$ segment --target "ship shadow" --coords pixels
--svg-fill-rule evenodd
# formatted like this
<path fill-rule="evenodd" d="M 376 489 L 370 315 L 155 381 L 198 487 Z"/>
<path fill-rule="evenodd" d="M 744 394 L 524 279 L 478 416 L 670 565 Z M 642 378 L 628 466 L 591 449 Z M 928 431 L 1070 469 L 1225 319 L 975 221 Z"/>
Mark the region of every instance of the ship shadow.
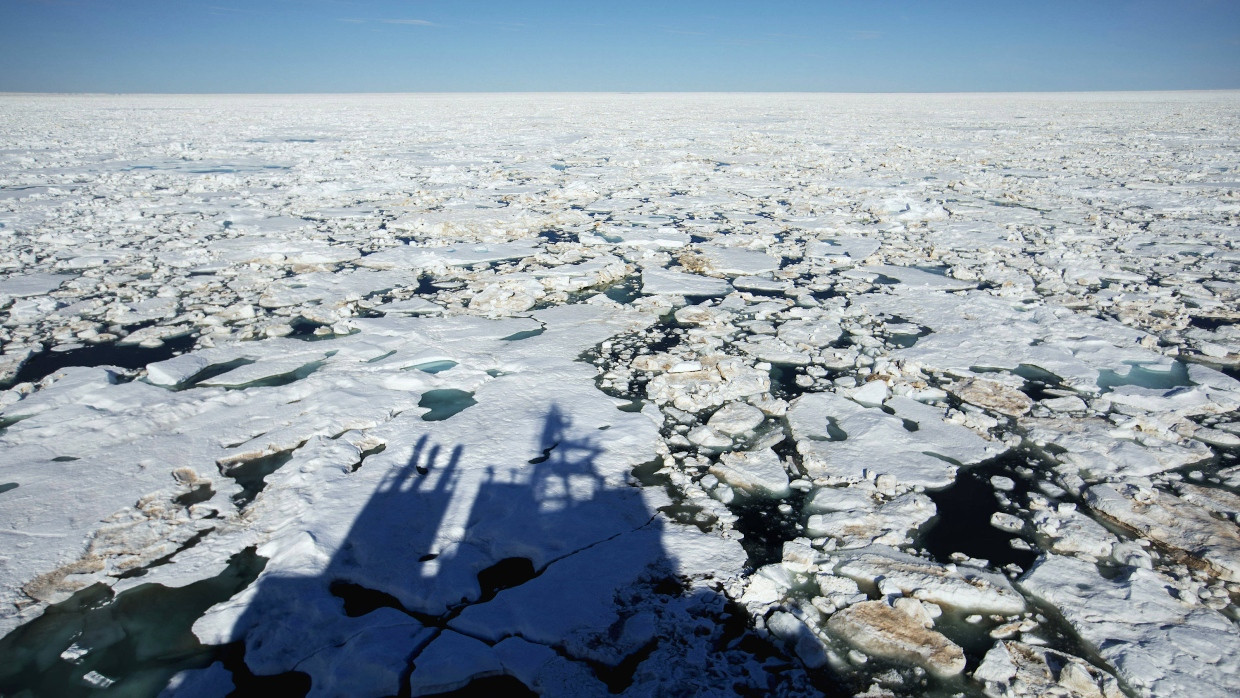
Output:
<path fill-rule="evenodd" d="M 725 691 L 762 693 L 821 694 L 795 663 L 752 631 L 746 613 L 717 591 L 688 584 L 678 573 L 676 551 L 665 549 L 665 519 L 647 505 L 640 488 L 608 479 L 598 471 L 602 448 L 588 426 L 578 426 L 554 403 L 544 415 L 537 453 L 530 459 L 527 445 L 513 444 L 514 464 L 467 465 L 466 446 L 435 444 L 430 433 L 419 436 L 406 463 L 390 466 L 331 557 L 317 574 L 265 574 L 246 594 L 245 608 L 233 626 L 231 650 L 224 663 L 236 688 L 230 695 L 280 694 L 285 695 L 609 695 L 654 678 L 700 695 L 689 686 L 699 679 L 710 686 L 740 661 L 746 678 Z M 677 655 L 676 669 L 687 682 L 658 676 Z"/>

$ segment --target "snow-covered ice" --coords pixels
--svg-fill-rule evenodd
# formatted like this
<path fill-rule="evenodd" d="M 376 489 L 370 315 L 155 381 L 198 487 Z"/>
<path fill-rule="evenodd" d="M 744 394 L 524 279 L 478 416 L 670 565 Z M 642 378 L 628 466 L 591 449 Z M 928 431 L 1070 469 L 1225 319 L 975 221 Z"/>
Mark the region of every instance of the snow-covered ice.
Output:
<path fill-rule="evenodd" d="M 0 96 L 0 633 L 0 693 L 94 690 L 140 695 L 214 695 L 257 690 L 256 675 L 313 695 L 425 695 L 460 689 L 564 695 L 763 694 L 1176 696 L 1240 693 L 1240 310 L 1239 94 L 1214 92 L 1051 95 L 734 95 Z"/>

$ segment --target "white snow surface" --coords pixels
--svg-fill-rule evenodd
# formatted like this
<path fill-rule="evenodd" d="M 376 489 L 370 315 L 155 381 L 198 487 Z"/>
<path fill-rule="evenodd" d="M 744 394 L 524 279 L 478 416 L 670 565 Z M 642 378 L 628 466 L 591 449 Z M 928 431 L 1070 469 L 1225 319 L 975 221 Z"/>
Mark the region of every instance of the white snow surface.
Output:
<path fill-rule="evenodd" d="M 1139 568 L 1130 570 L 1124 577 L 1110 580 L 1103 577 L 1087 562 L 1051 555 L 1041 561 L 1020 584 L 1028 593 L 1054 607 L 1095 651 L 1117 670 L 1117 675 L 1138 695 L 1180 695 L 1233 696 L 1236 676 L 1240 669 L 1240 639 L 1233 622 L 1214 610 L 1175 598 L 1156 574 Z"/>
<path fill-rule="evenodd" d="M 1234 543 L 1240 391 L 1239 96 L 1238 92 L 1053 95 L 706 95 L 0 96 L 0 635 L 96 583 L 123 595 L 146 583 L 180 588 L 217 576 L 244 550 L 266 560 L 258 577 L 193 620 L 193 633 L 207 646 L 242 641 L 251 672 L 310 674 L 313 695 L 427 695 L 503 674 L 544 695 L 759 693 L 816 694 L 809 675 L 828 663 L 847 691 L 915 695 L 927 689 L 911 650 L 868 664 L 863 643 L 845 646 L 827 629 L 834 614 L 861 602 L 895 620 L 893 632 L 991 647 L 943 690 L 977 696 L 1056 663 L 1059 685 L 1117 681 L 1133 695 L 1240 694 Z M 978 520 L 1002 533 L 997 549 L 981 535 L 931 544 L 933 529 L 967 514 L 931 500 L 971 477 L 997 495 Z M 89 668 L 101 645 L 29 648 L 69 667 L 73 682 L 126 681 Z M 221 663 L 196 671 L 166 670 L 171 692 L 212 693 L 241 680 Z M 757 640 L 787 656 L 767 663 L 741 649 Z"/>

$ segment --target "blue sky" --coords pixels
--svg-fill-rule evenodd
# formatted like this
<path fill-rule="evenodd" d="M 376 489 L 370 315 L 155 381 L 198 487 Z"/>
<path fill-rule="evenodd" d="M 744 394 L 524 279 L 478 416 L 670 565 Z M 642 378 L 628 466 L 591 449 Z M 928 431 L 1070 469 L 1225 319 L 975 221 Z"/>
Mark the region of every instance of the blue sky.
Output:
<path fill-rule="evenodd" d="M 958 0 L 822 0 L 599 2 L 583 0 L 0 0 L 0 91 L 117 92 L 622 91 L 1004 91 L 1240 88 L 1240 0 Z"/>

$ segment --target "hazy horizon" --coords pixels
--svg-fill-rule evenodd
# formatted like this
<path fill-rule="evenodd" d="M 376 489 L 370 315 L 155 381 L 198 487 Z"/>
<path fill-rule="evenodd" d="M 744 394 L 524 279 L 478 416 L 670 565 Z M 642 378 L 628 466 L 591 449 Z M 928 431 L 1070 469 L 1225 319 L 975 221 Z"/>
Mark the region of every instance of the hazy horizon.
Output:
<path fill-rule="evenodd" d="M 945 5 L 912 2 L 826 3 L 778 0 L 759 6 L 736 1 L 659 3 L 637 0 L 621 7 L 554 0 L 527 3 L 376 0 L 365 2 L 267 0 L 238 6 L 143 0 L 16 0 L 0 5 L 0 92 L 146 93 L 627 92 L 800 92 L 899 93 L 1141 91 L 1240 89 L 1240 4 L 1201 0 L 1169 4 L 1137 0 L 1017 4 L 964 1 Z"/>
<path fill-rule="evenodd" d="M 1054 90 L 974 90 L 840 91 L 818 90 L 460 90 L 392 91 L 248 92 L 128 92 L 86 91 L 0 91 L 0 96 L 99 96 L 103 97 L 130 96 L 174 97 L 213 96 L 281 96 L 288 97 L 307 96 L 423 96 L 446 95 L 724 95 L 820 95 L 859 96 L 974 95 L 980 96 L 1033 95 L 1161 94 L 1240 93 L 1240 87 L 1231 88 Z"/>

